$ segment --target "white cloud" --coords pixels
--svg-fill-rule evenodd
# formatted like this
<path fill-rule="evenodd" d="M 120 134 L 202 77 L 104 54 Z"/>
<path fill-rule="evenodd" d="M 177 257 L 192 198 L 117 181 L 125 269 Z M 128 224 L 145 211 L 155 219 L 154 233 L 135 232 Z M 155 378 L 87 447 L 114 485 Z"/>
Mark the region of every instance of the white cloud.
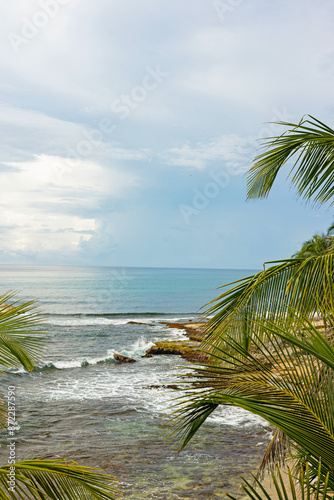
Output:
<path fill-rule="evenodd" d="M 1 99 L 0 110 L 0 132 L 2 139 L 0 167 L 1 250 L 28 255 L 50 255 L 49 261 L 59 262 L 56 254 L 96 255 L 92 262 L 100 263 L 99 254 L 117 251 L 122 262 L 126 253 L 128 265 L 157 262 L 155 255 L 165 255 L 163 264 L 171 264 L 180 258 L 187 265 L 187 231 L 182 246 L 175 236 L 169 235 L 169 245 L 176 250 L 164 254 L 165 214 L 174 214 L 178 206 L 206 176 L 205 169 L 228 168 L 231 174 L 246 171 L 254 154 L 253 138 L 265 136 L 274 109 L 284 109 L 298 121 L 304 113 L 309 113 L 330 124 L 333 117 L 332 92 L 334 34 L 331 2 L 323 0 L 318 5 L 312 0 L 239 2 L 222 22 L 211 3 L 203 0 L 171 0 L 163 7 L 155 0 L 99 0 L 69 0 L 16 54 L 7 36 L 9 32 L 21 34 L 24 17 L 31 21 L 41 8 L 41 1 L 16 0 L 12 2 L 1 0 L 2 12 L 0 28 L 4 36 L 0 45 Z M 148 66 L 157 65 L 170 75 L 123 120 L 111 110 L 111 103 L 141 85 Z M 102 119 L 110 119 L 110 128 L 92 147 L 88 146 Z M 227 210 L 238 195 L 236 184 L 222 200 L 221 210 Z M 282 208 L 281 198 L 268 213 L 268 220 Z M 294 230 L 292 226 L 280 234 L 281 241 L 287 241 Z M 140 254 L 137 243 L 145 225 L 147 229 Z M 243 227 L 243 205 L 234 227 Z M 202 241 L 203 232 L 199 224 L 194 240 Z M 232 259 L 238 240 L 230 240 Z M 90 153 L 81 155 L 83 140 Z M 156 231 L 152 234 L 152 221 L 157 220 Z M 73 151 L 78 160 L 71 161 Z M 195 252 L 205 256 L 192 244 Z M 222 263 L 220 255 L 214 265 Z"/>
<path fill-rule="evenodd" d="M 162 162 L 168 165 L 189 167 L 201 170 L 207 167 L 214 161 L 223 162 L 224 166 L 235 170 L 236 173 L 242 173 L 248 170 L 254 149 L 254 138 L 250 137 L 241 137 L 234 135 L 226 135 L 212 140 L 206 143 L 198 142 L 193 146 L 188 143 L 180 147 L 172 148 L 163 152 L 161 155 Z"/>
<path fill-rule="evenodd" d="M 139 186 L 139 179 L 114 167 L 107 167 L 88 161 L 81 161 L 79 165 L 73 168 L 67 167 L 65 158 L 40 155 L 30 162 L 9 162 L 4 164 L 12 170 L 0 172 L 0 208 L 2 215 L 2 250 L 25 252 L 58 251 L 72 251 L 79 250 L 82 243 L 93 237 L 99 225 L 98 219 L 84 215 L 89 210 L 99 210 L 100 204 L 105 199 L 117 200 L 129 196 L 130 191 Z"/>
<path fill-rule="evenodd" d="M 45 154 L 50 156 L 49 163 L 52 156 L 67 157 L 69 164 L 72 157 L 80 157 L 86 161 L 104 160 L 119 160 L 140 161 L 149 159 L 152 153 L 146 148 L 125 148 L 114 140 L 112 122 L 106 116 L 104 121 L 108 122 L 108 132 L 100 126 L 101 120 L 97 122 L 96 127 L 53 117 L 37 111 L 9 106 L 0 105 L 0 132 L 6 140 L 2 150 L 2 163 L 13 158 L 25 158 L 29 155 Z"/>

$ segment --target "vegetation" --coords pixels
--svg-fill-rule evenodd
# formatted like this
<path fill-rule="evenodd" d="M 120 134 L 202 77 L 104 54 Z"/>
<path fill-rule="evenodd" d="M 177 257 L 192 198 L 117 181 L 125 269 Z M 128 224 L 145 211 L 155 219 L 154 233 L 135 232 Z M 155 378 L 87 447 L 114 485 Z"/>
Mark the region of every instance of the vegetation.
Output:
<path fill-rule="evenodd" d="M 251 322 L 256 329 L 253 333 L 254 347 L 250 350 L 246 350 L 232 337 L 227 335 L 225 341 L 230 350 L 222 350 L 215 356 L 220 360 L 219 364 L 194 367 L 194 374 L 188 377 L 186 384 L 190 384 L 191 389 L 178 404 L 178 410 L 174 422 L 173 438 L 179 441 L 182 448 L 186 445 L 210 414 L 220 405 L 238 406 L 264 418 L 288 437 L 291 443 L 300 454 L 302 449 L 302 460 L 307 459 L 312 474 L 316 476 L 321 458 L 323 476 L 328 475 L 328 485 L 334 492 L 334 349 L 331 340 L 325 338 L 311 322 L 294 313 L 292 330 L 290 322 L 266 320 Z M 270 339 L 264 344 L 256 332 L 259 325 L 270 335 Z M 231 351 L 238 353 L 238 357 L 231 358 Z M 277 444 L 274 439 L 272 446 L 276 446 L 277 455 Z"/>
<path fill-rule="evenodd" d="M 252 341 L 248 318 L 269 317 L 278 320 L 281 316 L 285 317 L 289 307 L 310 318 L 326 309 L 324 303 L 328 278 L 333 272 L 333 225 L 324 236 L 317 235 L 304 244 L 302 250 L 290 258 L 275 262 L 264 263 L 264 270 L 256 274 L 225 286 L 229 289 L 214 300 L 207 311 L 207 315 L 214 315 L 208 324 L 208 342 L 214 347 L 223 347 L 225 333 L 229 332 L 248 349 Z M 289 175 L 300 196 L 305 199 L 320 203 L 332 201 L 334 193 L 334 131 L 321 122 L 312 117 L 308 117 L 297 124 L 278 122 L 289 129 L 280 136 L 267 139 L 263 145 L 265 151 L 256 157 L 254 166 L 250 169 L 248 179 L 248 198 L 264 197 L 268 195 L 281 168 L 296 155 Z"/>
<path fill-rule="evenodd" d="M 118 497 L 115 487 L 115 479 L 97 469 L 81 466 L 72 461 L 66 460 L 42 460 L 38 459 L 12 463 L 13 459 L 9 459 L 7 464 L 0 467 L 0 499 L 21 500 L 41 499 L 39 500 L 65 500 L 82 499 L 109 500 Z M 29 371 L 33 370 L 41 356 L 43 347 L 46 341 L 46 331 L 43 324 L 43 320 L 33 302 L 25 302 L 15 301 L 8 305 L 13 298 L 14 294 L 5 294 L 0 297 L 0 365 L 9 368 L 15 368 L 22 367 Z M 4 393 L 1 397 L 0 416 L 0 429 L 5 430 L 8 426 L 9 417 L 8 408 L 12 403 L 12 395 L 7 399 Z M 14 449 L 10 457 L 15 456 Z"/>
<path fill-rule="evenodd" d="M 334 130 L 312 116 L 308 116 L 296 124 L 284 122 L 278 123 L 288 129 L 278 137 L 270 137 L 262 143 L 265 151 L 256 157 L 254 166 L 250 169 L 248 177 L 248 198 L 260 198 L 267 197 L 280 170 L 291 158 L 294 162 L 289 174 L 291 181 L 299 196 L 308 201 L 312 201 L 316 203 L 333 203 L 334 189 Z"/>
<path fill-rule="evenodd" d="M 320 235 L 316 234 L 310 239 L 304 242 L 301 249 L 291 257 L 296 258 L 301 258 L 305 259 L 306 258 L 319 256 L 324 254 L 331 250 L 333 246 L 333 237 L 323 233 Z"/>
<path fill-rule="evenodd" d="M 171 437 L 184 447 L 219 404 L 241 407 L 264 418 L 278 429 L 264 459 L 264 465 L 270 458 L 279 464 L 284 460 L 289 442 L 300 472 L 289 473 L 290 491 L 288 495 L 279 472 L 275 484 L 280 499 L 296 498 L 295 480 L 302 486 L 302 496 L 327 497 L 334 494 L 334 352 L 333 341 L 334 295 L 333 290 L 334 252 L 331 227 L 326 235 L 315 236 L 304 244 L 302 249 L 292 258 L 266 264 L 261 272 L 230 284 L 231 288 L 211 303 L 207 313 L 214 316 L 208 323 L 208 334 L 202 344 L 203 350 L 212 362 L 194 368 L 194 373 L 185 383 L 191 385 L 186 396 L 176 404 Z M 264 142 L 265 151 L 257 157 L 248 177 L 248 198 L 267 197 L 280 170 L 290 160 L 294 161 L 289 175 L 300 197 L 318 203 L 334 203 L 334 131 L 313 117 L 306 117 L 297 124 L 279 122 L 287 129 L 281 136 L 268 139 Z M 251 499 L 270 498 L 258 479 L 259 493 L 245 481 L 244 490 Z M 314 320 L 319 314 L 324 320 L 324 332 L 315 326 Z"/>
<path fill-rule="evenodd" d="M 315 479 L 310 476 L 308 464 L 306 462 L 306 467 L 301 467 L 296 476 L 292 474 L 290 469 L 288 467 L 288 478 L 281 474 L 280 470 L 278 468 L 276 475 L 272 473 L 272 480 L 277 496 L 277 498 L 286 500 L 289 498 L 296 500 L 301 495 L 302 500 L 311 498 L 314 500 L 324 500 L 329 497 L 327 493 L 328 489 L 327 477 L 326 476 L 324 484 L 321 478 L 321 464 L 319 467 L 318 475 Z M 252 485 L 249 481 L 244 480 L 242 487 L 247 496 L 253 500 L 261 500 L 263 494 L 263 497 L 269 499 L 270 497 L 268 492 L 257 478 L 253 476 L 254 482 Z M 228 494 L 226 495 L 233 500 L 236 500 L 236 498 Z M 297 477 L 297 487 L 294 481 L 295 477 Z"/>

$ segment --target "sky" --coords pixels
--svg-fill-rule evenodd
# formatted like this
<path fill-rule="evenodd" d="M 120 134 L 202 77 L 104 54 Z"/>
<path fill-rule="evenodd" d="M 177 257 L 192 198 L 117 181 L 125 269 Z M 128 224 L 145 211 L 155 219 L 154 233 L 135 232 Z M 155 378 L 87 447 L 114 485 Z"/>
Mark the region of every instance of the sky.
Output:
<path fill-rule="evenodd" d="M 300 201 L 287 180 L 288 168 L 282 171 L 268 199 L 246 201 L 246 174 L 263 138 L 281 133 L 283 128 L 272 122 L 282 121 L 297 122 L 307 113 L 330 125 L 334 124 L 333 82 L 334 78 L 334 5 L 332 0 L 170 0 L 166 2 L 159 0 L 38 0 L 0 0 L 2 13 L 0 17 L 0 131 L 1 135 L 0 180 L 0 263 L 17 265 L 81 265 L 260 269 L 264 262 L 290 257 L 314 233 L 326 230 L 334 218 L 329 207 L 314 208 Z"/>

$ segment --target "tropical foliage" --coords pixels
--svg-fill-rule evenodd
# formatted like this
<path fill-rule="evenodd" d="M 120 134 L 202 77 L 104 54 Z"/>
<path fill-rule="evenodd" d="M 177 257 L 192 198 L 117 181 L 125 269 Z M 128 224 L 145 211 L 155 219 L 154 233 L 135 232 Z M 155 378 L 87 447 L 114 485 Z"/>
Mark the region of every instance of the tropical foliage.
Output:
<path fill-rule="evenodd" d="M 298 309 L 301 314 L 311 317 L 325 308 L 323 302 L 329 279 L 333 274 L 334 269 L 333 264 L 334 244 L 333 235 L 334 225 L 328 229 L 327 235 L 315 235 L 312 239 L 305 242 L 301 250 L 289 259 L 265 263 L 263 271 L 225 286 L 229 289 L 214 300 L 206 312 L 214 317 L 208 323 L 208 341 L 214 345 L 221 346 L 225 332 L 229 332 L 249 346 L 251 342 L 248 317 L 270 317 L 278 319 L 286 315 L 287 307 Z M 255 158 L 255 162 L 248 175 L 248 198 L 267 197 L 279 172 L 289 160 L 294 160 L 289 176 L 296 187 L 299 195 L 305 199 L 320 203 L 331 201 L 334 194 L 334 131 L 326 125 L 310 115 L 297 124 L 278 122 L 282 126 L 289 128 L 278 137 L 269 138 L 262 143 L 265 150 Z"/>
<path fill-rule="evenodd" d="M 321 460 L 321 479 L 328 482 L 328 487 L 334 492 L 334 349 L 331 337 L 327 338 L 307 319 L 294 311 L 290 310 L 290 322 L 284 322 L 283 318 L 279 322 L 269 319 L 249 321 L 253 330 L 254 345 L 251 350 L 247 350 L 232 336 L 226 334 L 225 343 L 228 349 L 216 349 L 216 354 L 206 351 L 209 356 L 215 356 L 219 363 L 215 365 L 194 366 L 194 372 L 187 376 L 186 384 L 190 387 L 185 396 L 177 402 L 171 436 L 183 448 L 195 434 L 204 422 L 219 405 L 226 405 L 240 407 L 262 417 L 286 435 L 299 453 L 299 460 L 308 461 L 312 476 L 316 477 Z M 269 340 L 263 343 L 257 332 L 259 326 L 269 334 Z M 232 357 L 231 352 L 238 354 Z"/>
<path fill-rule="evenodd" d="M 282 317 L 286 318 L 289 308 L 295 309 L 305 316 L 310 318 L 317 314 L 326 314 L 326 305 L 330 296 L 329 289 L 334 268 L 334 253 L 327 251 L 319 255 L 313 255 L 303 258 L 299 257 L 272 263 L 265 263 L 273 265 L 256 274 L 227 285 L 232 287 L 215 299 L 206 314 L 214 316 L 207 323 L 208 336 L 204 342 L 213 348 L 222 346 L 227 332 L 243 343 L 245 348 L 250 348 L 254 327 L 250 328 L 250 319 L 255 318 L 269 318 L 278 320 Z"/>
<path fill-rule="evenodd" d="M 333 250 L 333 237 L 323 233 L 320 235 L 316 234 L 310 239 L 304 242 L 300 250 L 291 257 L 295 258 L 305 258 L 319 256 L 329 252 Z"/>
<path fill-rule="evenodd" d="M 274 472 L 271 477 L 277 496 L 281 500 L 295 500 L 298 498 L 304 499 L 323 500 L 331 498 L 328 494 L 328 473 L 323 483 L 320 463 L 318 474 L 315 478 L 310 475 L 308 464 L 307 462 L 305 467 L 301 467 L 297 474 L 293 474 L 288 467 L 287 475 L 282 474 L 278 467 L 275 475 Z M 244 479 L 244 484 L 241 486 L 245 494 L 252 500 L 270 499 L 270 493 L 261 483 L 257 477 L 253 476 L 253 483 Z M 236 500 L 236 498 L 228 494 L 226 495 L 233 500 Z M 297 486 L 295 481 L 297 477 Z"/>
<path fill-rule="evenodd" d="M 187 378 L 188 391 L 176 404 L 170 437 L 183 448 L 217 407 L 223 405 L 240 407 L 264 418 L 277 429 L 264 458 L 263 464 L 272 459 L 279 463 L 285 458 L 288 442 L 300 467 L 299 473 L 288 472 L 291 493 L 287 493 L 280 471 L 273 479 L 280 500 L 297 499 L 295 481 L 299 482 L 303 498 L 325 498 L 334 493 L 334 364 L 333 332 L 334 304 L 334 249 L 333 240 L 334 224 L 325 235 L 316 235 L 305 243 L 300 251 L 289 259 L 265 263 L 263 271 L 228 285 L 228 289 L 210 304 L 206 312 L 211 317 L 207 326 L 207 335 L 202 345 L 209 361 L 206 365 L 194 367 L 193 374 Z M 289 176 L 300 197 L 317 203 L 334 202 L 334 130 L 309 115 L 297 124 L 280 122 L 287 130 L 278 137 L 270 138 L 263 143 L 265 150 L 258 155 L 248 177 L 248 198 L 267 197 L 279 172 L 286 163 L 292 163 Z M 271 497 L 257 478 L 256 485 L 244 481 L 244 492 L 253 500 Z M 318 316 L 324 320 L 320 326 Z"/>
<path fill-rule="evenodd" d="M 278 137 L 271 137 L 264 141 L 262 147 L 266 150 L 255 158 L 255 163 L 248 173 L 248 198 L 255 198 L 267 197 L 280 170 L 290 160 L 294 161 L 289 175 L 292 183 L 297 189 L 298 195 L 307 200 L 312 200 L 316 203 L 333 202 L 334 188 L 334 130 L 312 116 L 308 116 L 296 124 L 285 122 L 278 123 L 288 129 Z"/>
<path fill-rule="evenodd" d="M 82 499 L 109 500 L 119 497 L 118 493 L 115 488 L 115 479 L 97 469 L 81 466 L 72 461 L 66 460 L 41 460 L 37 459 L 13 463 L 10 462 L 0 468 L 0 499 L 21 500 L 31 500 L 35 499 L 46 500 L 65 500 Z M 15 294 L 3 294 L 0 298 L 0 363 L 4 368 L 14 368 L 23 367 L 30 372 L 39 360 L 46 341 L 46 331 L 42 317 L 33 302 L 21 302 L 13 299 Z M 4 395 L 2 395 L 0 410 L 0 428 L 7 429 L 7 411 L 8 407 L 5 403 Z"/>

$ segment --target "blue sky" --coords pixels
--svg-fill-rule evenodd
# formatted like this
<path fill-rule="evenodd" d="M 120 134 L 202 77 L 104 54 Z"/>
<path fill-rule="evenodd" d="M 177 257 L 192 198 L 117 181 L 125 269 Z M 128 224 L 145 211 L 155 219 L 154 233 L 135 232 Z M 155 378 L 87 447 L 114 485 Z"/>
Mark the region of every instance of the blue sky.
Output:
<path fill-rule="evenodd" d="M 245 202 L 245 176 L 261 138 L 279 133 L 280 128 L 267 122 L 280 120 L 297 121 L 308 112 L 333 127 L 334 34 L 333 30 L 334 8 L 332 1 L 284 0 L 277 2 L 261 0 L 183 0 L 164 2 L 157 0 L 98 0 L 20 0 L 2 1 L 0 58 L 1 70 L 0 128 L 2 140 L 0 164 L 0 193 L 1 219 L 0 260 L 7 264 L 146 266 L 236 268 L 259 269 L 264 261 L 288 257 L 312 234 L 326 229 L 333 217 L 328 206 L 316 210 L 301 203 L 285 180 L 287 171 L 283 172 L 268 200 Z"/>

